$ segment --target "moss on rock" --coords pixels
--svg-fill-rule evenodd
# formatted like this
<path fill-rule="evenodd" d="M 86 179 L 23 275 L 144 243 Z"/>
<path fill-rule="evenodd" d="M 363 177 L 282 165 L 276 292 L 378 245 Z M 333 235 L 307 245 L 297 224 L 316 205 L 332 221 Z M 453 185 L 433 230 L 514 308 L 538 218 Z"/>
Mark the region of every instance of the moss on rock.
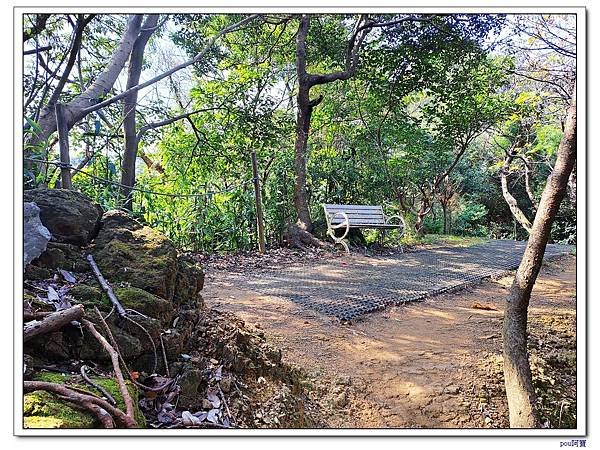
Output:
<path fill-rule="evenodd" d="M 93 414 L 75 408 L 55 395 L 44 391 L 35 391 L 25 395 L 23 408 L 25 428 L 101 428 L 100 424 Z M 84 390 L 97 395 L 90 387 L 80 382 L 78 377 L 46 372 L 35 375 L 33 380 L 62 384 Z M 116 407 L 125 412 L 125 404 L 117 383 L 114 379 L 101 377 L 92 377 L 93 381 L 107 390 L 117 402 Z M 127 382 L 127 388 L 134 402 L 134 416 L 140 427 L 145 427 L 145 419 L 137 404 L 138 392 L 133 383 Z"/>
<path fill-rule="evenodd" d="M 121 210 L 113 210 L 105 213 L 102 219 L 102 227 L 95 241 L 94 257 L 104 276 L 116 287 L 120 282 L 122 287 L 130 286 L 141 289 L 154 295 L 178 304 L 190 304 L 195 307 L 203 302 L 199 294 L 203 287 L 204 275 L 201 267 L 191 258 L 179 255 L 173 243 L 162 233 L 142 224 Z"/>
<path fill-rule="evenodd" d="M 159 320 L 163 324 L 168 324 L 173 316 L 173 310 L 172 303 L 164 299 L 154 295 L 142 289 L 135 287 L 122 287 L 114 290 L 119 300 L 126 309 L 132 309 Z"/>
<path fill-rule="evenodd" d="M 120 282 L 130 286 L 136 287 L 168 300 L 173 300 L 175 280 L 177 271 L 177 250 L 171 241 L 161 233 L 148 227 L 143 226 L 123 212 L 119 211 L 108 211 L 103 218 L 103 226 L 96 240 L 96 247 L 94 251 L 94 256 L 97 263 L 104 276 L 114 285 Z"/>
<path fill-rule="evenodd" d="M 92 414 L 75 409 L 66 402 L 59 399 L 56 395 L 43 391 L 35 391 L 25 395 L 23 407 L 24 417 L 24 428 L 96 428 L 97 426 L 95 418 Z"/>
<path fill-rule="evenodd" d="M 84 284 L 79 284 L 70 289 L 69 293 L 75 301 L 74 303 L 81 303 L 88 312 L 89 310 L 93 317 L 93 308 L 97 306 L 99 310 L 105 311 L 110 310 L 111 306 L 107 296 L 103 294 L 100 288 L 99 288 Z"/>

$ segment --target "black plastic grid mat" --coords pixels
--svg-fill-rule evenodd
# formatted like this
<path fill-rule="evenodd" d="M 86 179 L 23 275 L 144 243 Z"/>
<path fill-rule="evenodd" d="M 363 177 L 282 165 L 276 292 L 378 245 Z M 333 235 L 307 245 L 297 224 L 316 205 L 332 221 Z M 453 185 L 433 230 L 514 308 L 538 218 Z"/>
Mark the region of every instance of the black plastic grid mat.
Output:
<path fill-rule="evenodd" d="M 373 257 L 365 260 L 337 259 L 327 263 L 284 268 L 280 270 L 266 270 L 250 274 L 229 273 L 228 277 L 238 286 L 247 288 L 263 295 L 282 297 L 324 314 L 334 316 L 341 320 L 349 320 L 371 312 L 383 309 L 391 305 L 397 305 L 464 288 L 477 283 L 486 278 L 499 276 L 518 267 L 525 247 L 525 241 L 493 240 L 487 243 L 470 247 L 444 247 L 386 257 Z M 571 246 L 552 244 L 547 246 L 545 257 L 562 255 L 571 251 Z"/>

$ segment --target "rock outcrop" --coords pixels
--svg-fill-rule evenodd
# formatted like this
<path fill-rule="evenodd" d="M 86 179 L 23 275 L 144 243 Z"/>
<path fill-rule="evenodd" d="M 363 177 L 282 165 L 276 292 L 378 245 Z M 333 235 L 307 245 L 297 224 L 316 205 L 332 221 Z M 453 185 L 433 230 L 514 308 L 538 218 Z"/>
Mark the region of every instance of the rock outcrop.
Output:
<path fill-rule="evenodd" d="M 110 282 L 123 307 L 132 311 L 136 320 L 145 330 L 123 321 L 114 313 L 107 321 L 122 348 L 123 357 L 137 370 L 150 370 L 155 362 L 154 351 L 160 349 L 161 334 L 164 334 L 165 352 L 175 359 L 183 349 L 198 318 L 197 310 L 203 303 L 200 293 L 203 286 L 204 276 L 201 267 L 190 258 L 179 254 L 173 243 L 162 233 L 143 224 L 124 211 L 112 210 L 103 214 L 99 226 L 95 226 L 97 206 L 80 194 L 71 191 L 39 189 L 27 192 L 29 197 L 42 200 L 42 215 L 54 237 L 63 242 L 49 242 L 46 249 L 25 270 L 25 279 L 36 280 L 51 279 L 59 268 L 75 273 L 78 282 L 67 291 L 72 304 L 84 304 L 89 320 L 102 327 L 94 310 L 95 306 L 106 316 L 111 309 L 111 303 L 91 273 L 85 255 L 91 253 L 105 278 Z M 93 337 L 67 328 L 27 343 L 33 354 L 57 360 L 76 358 L 106 362 L 108 358 Z M 86 226 L 78 228 L 73 225 L 78 220 Z M 72 230 L 78 237 L 65 235 L 67 230 Z M 79 246 L 68 242 L 80 242 Z M 57 204 L 51 205 L 51 199 Z"/>
<path fill-rule="evenodd" d="M 96 235 L 99 229 L 102 212 L 102 208 L 77 191 L 61 189 L 47 189 L 40 188 L 24 191 L 24 202 L 33 202 L 39 207 L 41 222 L 51 233 L 54 241 L 82 246 L 87 245 Z"/>
<path fill-rule="evenodd" d="M 203 284 L 204 276 L 200 267 L 188 258 L 179 256 L 174 244 L 160 232 L 140 223 L 123 211 L 113 210 L 104 214 L 101 229 L 94 243 L 93 255 L 100 269 L 106 278 L 115 283 L 124 283 L 178 304 L 191 302 L 196 303 Z"/>

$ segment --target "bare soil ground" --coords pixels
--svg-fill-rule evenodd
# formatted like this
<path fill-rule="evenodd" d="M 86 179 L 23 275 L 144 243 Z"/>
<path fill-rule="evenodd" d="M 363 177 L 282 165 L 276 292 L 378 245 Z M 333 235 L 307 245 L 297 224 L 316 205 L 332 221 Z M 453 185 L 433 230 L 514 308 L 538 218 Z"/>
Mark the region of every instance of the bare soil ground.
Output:
<path fill-rule="evenodd" d="M 513 276 L 485 282 L 468 290 L 439 296 L 420 302 L 392 308 L 365 316 L 359 320 L 344 324 L 281 298 L 265 296 L 227 284 L 218 269 L 209 269 L 203 293 L 207 306 L 232 313 L 263 331 L 271 343 L 282 349 L 284 361 L 302 367 L 311 376 L 305 386 L 319 406 L 323 423 L 330 427 L 387 428 L 496 428 L 509 426 L 502 377 L 501 330 L 504 301 Z M 530 309 L 530 347 L 535 385 L 542 417 L 548 427 L 575 427 L 576 334 L 575 329 L 575 257 L 566 256 L 545 264 L 533 292 Z M 473 309 L 475 301 L 497 310 Z"/>

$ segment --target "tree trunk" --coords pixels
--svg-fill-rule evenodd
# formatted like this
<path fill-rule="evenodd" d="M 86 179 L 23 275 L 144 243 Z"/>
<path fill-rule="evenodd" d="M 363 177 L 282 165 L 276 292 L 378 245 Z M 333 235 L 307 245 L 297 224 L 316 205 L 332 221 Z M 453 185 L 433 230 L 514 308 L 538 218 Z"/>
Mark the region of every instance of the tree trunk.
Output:
<path fill-rule="evenodd" d="M 127 61 L 139 32 L 142 20 L 142 15 L 130 15 L 128 22 L 127 27 L 121 40 L 117 48 L 113 54 L 105 69 L 88 88 L 87 90 L 65 105 L 65 111 L 69 129 L 86 115 L 81 112 L 95 103 L 109 92 L 121 72 Z M 54 105 L 47 105 L 42 112 L 39 119 L 40 132 L 32 137 L 29 144 L 33 146 L 39 145 L 46 141 L 51 134 L 56 131 L 56 122 L 54 116 Z"/>
<path fill-rule="evenodd" d="M 530 166 L 528 161 L 523 156 L 523 160 L 525 172 L 525 188 L 534 210 L 537 211 L 538 205 L 534 195 L 533 190 L 531 186 L 531 171 Z"/>
<path fill-rule="evenodd" d="M 307 147 L 308 135 L 310 124 L 311 110 L 309 96 L 309 88 L 300 83 L 297 99 L 298 105 L 294 164 L 295 174 L 294 197 L 294 203 L 297 214 L 297 225 L 302 229 L 310 233 L 313 229 L 313 225 L 309 210 L 306 183 L 307 178 L 306 173 Z"/>
<path fill-rule="evenodd" d="M 330 83 L 340 80 L 347 80 L 355 74 L 358 63 L 358 52 L 364 40 L 373 27 L 372 23 L 367 24 L 367 15 L 361 15 L 348 42 L 344 70 L 325 74 L 312 74 L 307 72 L 306 41 L 310 24 L 310 15 L 306 14 L 301 16 L 296 39 L 296 66 L 298 81 L 296 138 L 294 164 L 295 174 L 294 203 L 297 215 L 297 227 L 310 233 L 313 229 L 308 202 L 306 184 L 306 177 L 307 145 L 312 111 L 322 100 L 323 96 L 310 100 L 310 90 L 312 86 Z"/>
<path fill-rule="evenodd" d="M 505 161 L 501 171 L 501 184 L 503 196 L 513 216 L 524 229 L 529 233 L 531 233 L 532 225 L 531 223 L 519 206 L 517 201 L 510 192 L 508 186 L 508 174 L 510 165 L 514 157 L 512 154 L 508 154 L 505 159 Z"/>
<path fill-rule="evenodd" d="M 304 15 L 300 20 L 297 36 L 296 49 L 296 67 L 298 75 L 297 113 L 296 136 L 294 162 L 295 177 L 294 194 L 294 203 L 297 215 L 297 224 L 299 228 L 308 232 L 312 232 L 313 227 L 308 204 L 306 184 L 306 155 L 311 112 L 310 101 L 310 80 L 306 70 L 306 39 L 310 23 L 310 16 Z"/>
<path fill-rule="evenodd" d="M 121 189 L 121 198 L 123 201 L 123 207 L 132 211 L 132 188 L 135 184 L 135 165 L 137 156 L 138 142 L 136 127 L 136 110 L 138 95 L 138 91 L 133 91 L 124 98 L 124 119 L 123 123 L 125 139 L 125 147 L 122 165 L 121 183 L 123 186 Z M 126 90 L 139 84 L 143 63 L 145 47 L 157 24 L 159 16 L 156 13 L 148 16 L 144 22 L 143 29 L 134 43 L 130 58 Z"/>
<path fill-rule="evenodd" d="M 424 217 L 430 212 L 429 201 L 428 199 L 424 197 L 421 200 L 419 209 L 416 216 L 415 226 L 415 230 L 418 237 L 423 237 L 425 233 L 424 230 Z"/>
<path fill-rule="evenodd" d="M 443 212 L 443 232 L 445 235 L 448 234 L 448 225 L 447 208 L 448 210 L 447 203 L 444 201 L 441 202 L 441 204 Z"/>
<path fill-rule="evenodd" d="M 576 103 L 574 89 L 572 104 L 568 112 L 564 135 L 559 146 L 556 163 L 544 189 L 530 234 L 525 252 L 508 295 L 504 317 L 503 334 L 504 377 L 509 408 L 510 426 L 514 428 L 531 428 L 540 426 L 535 405 L 535 396 L 527 349 L 527 315 L 530 296 L 542 263 L 546 245 L 550 235 L 553 221 L 566 191 L 568 180 L 576 160 Z"/>

